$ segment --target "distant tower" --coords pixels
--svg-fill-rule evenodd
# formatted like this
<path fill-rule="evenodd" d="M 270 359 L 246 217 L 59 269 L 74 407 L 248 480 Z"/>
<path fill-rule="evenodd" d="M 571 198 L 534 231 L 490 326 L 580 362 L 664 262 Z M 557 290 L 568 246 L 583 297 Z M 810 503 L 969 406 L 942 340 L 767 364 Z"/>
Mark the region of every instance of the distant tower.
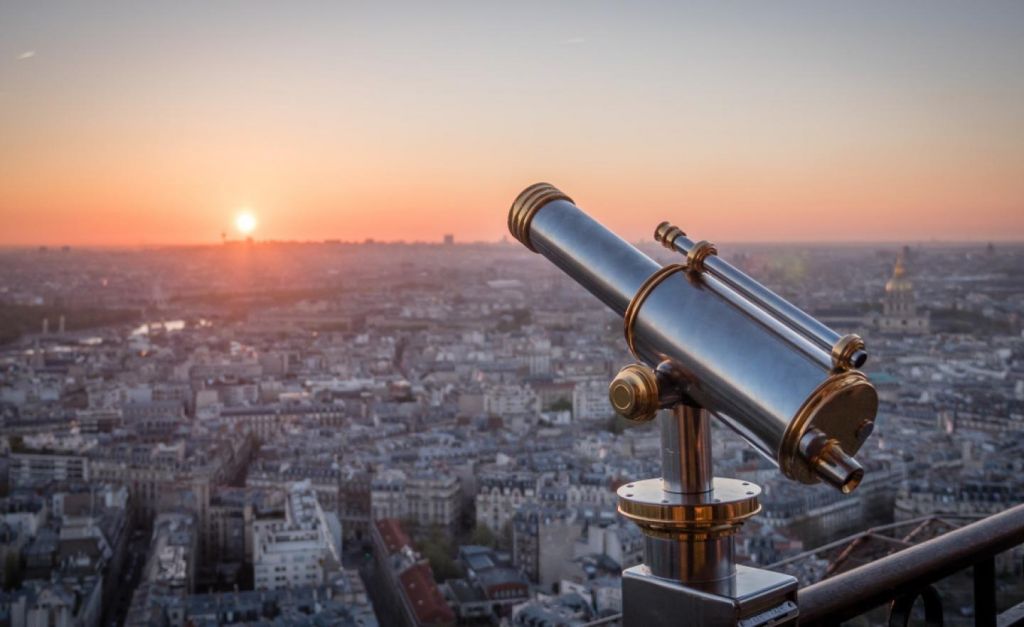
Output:
<path fill-rule="evenodd" d="M 930 320 L 928 312 L 918 312 L 912 281 L 907 277 L 906 260 L 906 250 L 898 255 L 893 270 L 893 274 L 885 286 L 885 295 L 883 301 L 883 313 L 877 320 L 877 325 L 880 331 L 888 333 L 901 334 L 927 334 L 930 330 Z"/>
<path fill-rule="evenodd" d="M 46 336 L 49 332 L 49 323 L 48 318 L 43 318 L 42 325 L 42 334 Z"/>
<path fill-rule="evenodd" d="M 61 315 L 59 318 L 58 333 L 63 335 L 65 332 L 65 316 Z"/>
<path fill-rule="evenodd" d="M 164 309 L 167 304 L 167 296 L 160 282 L 155 282 L 151 289 L 150 304 L 156 309 Z"/>
<path fill-rule="evenodd" d="M 445 234 L 443 238 L 443 243 L 446 245 L 453 245 L 454 243 L 454 235 L 452 234 Z"/>

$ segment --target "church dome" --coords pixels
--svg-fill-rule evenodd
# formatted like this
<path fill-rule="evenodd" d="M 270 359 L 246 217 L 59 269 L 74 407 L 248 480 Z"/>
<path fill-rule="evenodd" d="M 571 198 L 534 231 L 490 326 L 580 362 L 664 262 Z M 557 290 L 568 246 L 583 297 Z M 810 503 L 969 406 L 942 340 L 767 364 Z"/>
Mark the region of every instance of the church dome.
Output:
<path fill-rule="evenodd" d="M 906 275 L 906 271 L 903 254 L 900 254 L 897 258 L 893 271 L 893 275 L 885 285 L 885 289 L 886 293 L 903 292 L 909 292 L 913 290 L 913 286 L 912 282 Z"/>

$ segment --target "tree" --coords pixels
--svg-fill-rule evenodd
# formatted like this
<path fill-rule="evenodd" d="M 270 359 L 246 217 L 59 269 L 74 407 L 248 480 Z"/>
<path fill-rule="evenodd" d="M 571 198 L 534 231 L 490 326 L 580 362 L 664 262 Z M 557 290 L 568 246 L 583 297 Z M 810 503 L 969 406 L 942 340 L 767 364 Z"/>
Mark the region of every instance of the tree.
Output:
<path fill-rule="evenodd" d="M 21 570 L 19 553 L 12 551 L 7 553 L 4 563 L 3 580 L 3 587 L 9 590 L 18 588 L 21 584 Z"/>
<path fill-rule="evenodd" d="M 440 581 L 459 577 L 460 573 L 452 556 L 454 551 L 451 540 L 439 527 L 433 526 L 425 540 L 419 541 L 419 551 L 428 561 L 436 579 Z"/>
<path fill-rule="evenodd" d="M 550 409 L 553 411 L 573 411 L 573 405 L 571 400 L 564 397 L 560 397 L 550 404 Z"/>
<path fill-rule="evenodd" d="M 498 548 L 511 552 L 514 547 L 514 532 L 512 520 L 507 520 L 503 526 L 498 541 Z"/>
<path fill-rule="evenodd" d="M 620 416 L 616 415 L 608 420 L 606 424 L 606 430 L 614 434 L 619 435 L 623 433 L 629 425 L 628 421 Z"/>
<path fill-rule="evenodd" d="M 485 524 L 478 524 L 474 529 L 471 535 L 470 542 L 475 545 L 485 546 L 491 548 L 497 548 L 497 538 L 491 529 Z"/>

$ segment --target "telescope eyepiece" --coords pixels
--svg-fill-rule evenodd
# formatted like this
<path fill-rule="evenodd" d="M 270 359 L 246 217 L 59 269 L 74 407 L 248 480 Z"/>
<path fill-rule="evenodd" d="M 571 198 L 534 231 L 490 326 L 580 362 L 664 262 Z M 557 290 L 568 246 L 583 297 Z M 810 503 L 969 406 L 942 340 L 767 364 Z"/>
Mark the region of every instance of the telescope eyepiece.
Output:
<path fill-rule="evenodd" d="M 828 437 L 818 429 L 810 429 L 800 441 L 800 452 L 812 467 L 816 475 L 827 483 L 837 488 L 844 494 L 849 494 L 859 485 L 863 478 L 864 474 L 863 468 L 853 458 L 846 454 L 838 440 Z"/>

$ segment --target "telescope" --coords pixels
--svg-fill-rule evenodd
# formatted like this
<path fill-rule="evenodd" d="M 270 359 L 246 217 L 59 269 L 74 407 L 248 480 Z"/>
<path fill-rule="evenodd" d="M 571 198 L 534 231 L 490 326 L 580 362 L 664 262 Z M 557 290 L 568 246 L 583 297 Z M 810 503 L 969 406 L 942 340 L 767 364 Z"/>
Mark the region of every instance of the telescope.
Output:
<path fill-rule="evenodd" d="M 623 620 L 634 625 L 677 624 L 680 619 L 698 624 L 777 625 L 796 620 L 796 580 L 783 574 L 734 564 L 734 535 L 744 521 L 760 512 L 759 487 L 750 482 L 712 476 L 710 416 L 718 418 L 771 461 L 790 479 L 809 485 L 822 482 L 846 494 L 855 490 L 865 473 L 853 457 L 872 432 L 878 404 L 877 392 L 860 369 L 868 358 L 864 342 L 858 335 L 837 333 L 720 258 L 716 247 L 708 241 L 693 241 L 679 228 L 665 221 L 655 228 L 655 240 L 680 255 L 679 262 L 662 266 L 588 216 L 569 197 L 548 183 L 538 183 L 523 190 L 510 207 L 507 224 L 512 235 L 529 249 L 544 256 L 623 318 L 625 344 L 638 362 L 624 367 L 609 385 L 609 398 L 615 412 L 636 424 L 651 421 L 661 414 L 662 477 L 628 483 L 618 490 L 619 512 L 640 526 L 645 535 L 645 563 L 623 573 Z"/>

